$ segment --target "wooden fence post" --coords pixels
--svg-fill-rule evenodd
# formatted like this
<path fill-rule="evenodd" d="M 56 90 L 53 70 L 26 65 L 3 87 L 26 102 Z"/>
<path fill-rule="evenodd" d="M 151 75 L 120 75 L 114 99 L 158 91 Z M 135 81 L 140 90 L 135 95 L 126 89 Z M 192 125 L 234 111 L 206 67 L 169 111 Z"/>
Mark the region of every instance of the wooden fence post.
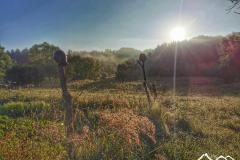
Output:
<path fill-rule="evenodd" d="M 143 84 L 147 97 L 149 106 L 149 110 L 151 107 L 151 103 L 152 105 L 151 98 L 151 97 L 148 86 L 147 85 L 147 81 L 145 69 L 145 63 L 147 59 L 146 55 L 144 54 L 140 54 L 139 59 L 138 61 L 137 61 L 141 68 L 143 73 L 143 77 L 144 81 Z"/>
<path fill-rule="evenodd" d="M 71 160 L 75 159 L 74 158 L 74 145 L 71 139 L 71 135 L 72 136 L 74 132 L 73 121 L 73 110 L 72 97 L 69 92 L 67 88 L 67 85 L 65 71 L 64 67 L 67 65 L 67 58 L 64 52 L 60 50 L 59 50 L 54 53 L 54 59 L 57 63 L 58 65 L 59 75 L 62 92 L 63 103 L 65 111 L 65 125 L 67 142 L 67 146 L 68 158 Z"/>

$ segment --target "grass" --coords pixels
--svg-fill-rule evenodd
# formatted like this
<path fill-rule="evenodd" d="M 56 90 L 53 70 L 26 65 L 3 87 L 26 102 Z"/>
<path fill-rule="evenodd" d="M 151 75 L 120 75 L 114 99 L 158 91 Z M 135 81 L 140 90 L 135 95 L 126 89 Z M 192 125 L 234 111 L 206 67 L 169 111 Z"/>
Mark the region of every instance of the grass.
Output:
<path fill-rule="evenodd" d="M 158 93 L 161 93 L 151 112 L 148 111 L 146 98 L 141 87 L 141 82 L 121 83 L 112 80 L 108 86 L 107 81 L 80 81 L 69 84 L 74 103 L 74 107 L 79 109 L 83 108 L 89 110 L 86 118 L 81 111 L 76 116 L 75 127 L 77 131 L 73 138 L 75 145 L 77 159 L 149 159 L 188 160 L 196 159 L 204 153 L 208 153 L 213 157 L 219 155 L 230 155 L 236 159 L 240 158 L 239 152 L 240 148 L 240 99 L 239 94 L 235 92 L 236 83 L 231 86 L 211 86 L 211 88 L 217 88 L 219 92 L 202 92 L 210 86 L 203 86 L 198 91 L 196 86 L 189 86 L 182 92 L 182 86 L 176 90 L 180 92 L 178 92 L 174 102 L 172 97 L 170 88 L 165 88 L 158 85 Z M 63 126 L 63 112 L 60 89 L 55 88 L 21 88 L 13 90 L 0 89 L 0 159 L 8 160 L 15 159 L 66 159 L 64 124 Z M 151 126 L 155 127 L 156 133 L 147 134 L 143 131 L 151 131 L 145 126 Z M 170 136 L 163 136 L 164 130 L 164 122 L 170 131 Z M 150 140 L 154 137 L 155 141 Z M 176 109 L 172 108 L 176 105 Z"/>
<path fill-rule="evenodd" d="M 22 102 L 12 102 L 5 104 L 1 106 L 0 107 L 0 115 L 6 115 L 10 117 L 17 117 L 26 116 L 34 114 L 40 115 L 44 112 L 46 113 L 50 112 L 51 108 L 51 106 L 43 101 L 39 101 L 41 102 L 30 102 L 26 103 Z"/>
<path fill-rule="evenodd" d="M 0 157 L 5 160 L 6 159 L 39 159 L 43 160 L 48 159 L 64 159 L 66 153 L 63 144 L 62 139 L 64 139 L 63 128 L 60 124 L 48 121 L 37 121 L 27 118 L 19 118 L 13 119 L 6 116 L 0 116 L 0 123 L 1 121 L 0 130 Z M 56 133 L 53 135 L 54 131 Z"/>

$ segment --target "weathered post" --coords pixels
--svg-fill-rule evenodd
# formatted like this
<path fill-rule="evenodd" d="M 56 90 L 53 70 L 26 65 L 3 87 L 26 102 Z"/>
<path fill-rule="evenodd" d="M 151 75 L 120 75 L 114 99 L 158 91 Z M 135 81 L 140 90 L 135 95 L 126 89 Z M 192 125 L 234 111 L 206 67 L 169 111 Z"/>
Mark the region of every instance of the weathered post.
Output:
<path fill-rule="evenodd" d="M 147 81 L 145 69 L 145 63 L 147 59 L 146 55 L 142 53 L 141 55 L 140 53 L 139 60 L 137 61 L 141 68 L 142 69 L 144 81 L 143 84 L 147 97 L 149 105 L 149 109 L 151 106 L 151 98 L 149 90 L 147 85 Z"/>
<path fill-rule="evenodd" d="M 74 131 L 73 122 L 73 111 L 72 98 L 67 88 L 66 78 L 65 74 L 65 70 L 64 68 L 67 64 L 67 58 L 64 52 L 60 50 L 59 50 L 55 52 L 53 57 L 56 62 L 57 62 L 58 66 L 60 82 L 62 91 L 63 103 L 65 111 L 65 125 L 66 131 L 67 145 L 68 155 L 70 160 L 74 159 L 74 147 L 71 140 L 71 137 Z"/>

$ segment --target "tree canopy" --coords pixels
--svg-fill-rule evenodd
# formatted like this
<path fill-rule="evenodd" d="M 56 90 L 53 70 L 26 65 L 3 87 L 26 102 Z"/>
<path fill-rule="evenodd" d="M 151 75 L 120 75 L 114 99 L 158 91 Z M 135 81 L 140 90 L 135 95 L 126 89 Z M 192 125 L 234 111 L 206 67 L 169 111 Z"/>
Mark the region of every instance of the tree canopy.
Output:
<path fill-rule="evenodd" d="M 227 9 L 230 13 L 232 11 L 237 14 L 240 14 L 240 0 L 227 0 L 230 1 L 232 4 L 232 6 L 231 6 Z"/>
<path fill-rule="evenodd" d="M 13 64 L 13 62 L 11 58 L 5 51 L 4 47 L 0 46 L 0 80 L 3 79 L 3 78 L 5 75 L 6 70 L 12 66 Z"/>
<path fill-rule="evenodd" d="M 219 59 L 221 66 L 221 75 L 226 82 L 230 82 L 237 78 L 240 78 L 240 72 L 239 74 L 240 68 L 240 33 L 234 33 L 224 38 L 221 44 L 220 56 Z"/>
<path fill-rule="evenodd" d="M 177 47 L 177 76 L 182 76 L 186 77 L 195 76 L 213 76 L 223 78 L 226 82 L 230 82 L 240 78 L 238 72 L 240 69 L 239 54 L 240 38 L 240 33 L 234 33 L 225 37 L 218 36 L 214 37 L 206 36 L 200 36 L 187 40 L 176 43 L 165 43 L 153 49 L 146 50 L 147 55 L 146 68 L 147 76 L 154 77 L 172 76 L 175 52 Z M 69 80 L 88 79 L 96 79 L 116 76 L 116 78 L 123 81 L 140 79 L 141 75 L 139 68 L 136 61 L 141 51 L 131 48 L 122 48 L 118 50 L 112 50 L 108 49 L 104 51 L 68 51 L 67 55 L 69 63 L 67 67 L 67 75 Z M 40 79 L 30 83 L 38 83 L 43 80 L 46 79 L 56 78 L 58 74 L 57 65 L 52 58 L 52 54 L 60 48 L 45 42 L 43 43 L 34 45 L 29 49 L 20 50 L 16 49 L 9 52 L 5 52 L 3 47 L 0 47 L 0 79 L 4 77 L 7 71 L 7 80 L 14 80 L 8 77 L 10 77 L 19 70 L 27 76 L 34 70 L 38 74 L 34 77 Z M 14 69 L 10 69 L 14 64 Z M 22 81 L 18 84 L 24 84 Z"/>
<path fill-rule="evenodd" d="M 240 61 L 239 63 L 240 56 L 239 49 L 240 43 L 239 36 L 240 38 L 240 33 L 234 33 L 226 37 L 222 37 L 218 36 L 217 37 L 201 36 L 196 37 L 189 40 L 176 43 L 166 43 L 159 46 L 149 53 L 147 58 L 146 65 L 147 76 L 158 78 L 162 77 L 166 77 L 172 76 L 173 72 L 174 61 L 174 57 L 177 47 L 177 76 L 181 77 L 202 76 L 210 76 L 219 77 L 223 78 L 226 82 L 234 81 L 235 79 L 240 78 L 239 72 L 240 68 Z M 140 77 L 134 73 L 138 72 L 139 68 L 135 67 L 136 63 L 127 61 L 125 63 L 118 65 L 117 73 L 116 74 L 116 78 L 120 80 L 132 80 Z"/>
<path fill-rule="evenodd" d="M 76 55 L 70 54 L 69 53 L 68 58 L 69 65 L 67 65 L 66 71 L 68 79 L 76 80 L 81 79 L 98 79 L 100 76 L 100 64 L 98 60 L 88 57 L 81 57 L 80 55 Z"/>

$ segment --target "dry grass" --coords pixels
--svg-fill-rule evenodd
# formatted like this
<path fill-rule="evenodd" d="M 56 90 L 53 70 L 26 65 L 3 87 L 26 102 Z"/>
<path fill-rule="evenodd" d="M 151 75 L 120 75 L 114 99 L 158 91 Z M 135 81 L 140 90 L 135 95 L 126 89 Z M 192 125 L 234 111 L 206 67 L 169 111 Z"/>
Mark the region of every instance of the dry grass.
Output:
<path fill-rule="evenodd" d="M 218 87 L 218 94 L 214 93 L 200 94 L 206 89 L 201 89 L 198 93 L 196 86 L 184 90 L 192 92 L 189 96 L 186 92 L 179 92 L 174 102 L 169 90 L 164 91 L 158 86 L 160 95 L 151 114 L 147 109 L 147 103 L 145 95 L 138 82 L 134 83 L 118 84 L 114 82 L 110 85 L 102 84 L 98 84 L 101 88 L 90 90 L 92 85 L 101 82 L 87 82 L 78 87 L 80 82 L 76 82 L 71 87 L 71 92 L 74 98 L 74 107 L 82 109 L 87 109 L 89 112 L 89 117 L 80 116 L 78 120 L 78 125 L 77 134 L 73 136 L 72 140 L 76 141 L 76 156 L 80 159 L 167 159 L 172 160 L 177 159 L 181 160 L 196 159 L 202 154 L 207 152 L 213 155 L 228 154 L 237 159 L 239 158 L 240 142 L 240 99 L 239 95 L 235 93 L 235 89 L 228 86 L 222 88 Z M 38 117 L 34 112 L 30 115 L 21 115 L 17 117 L 12 117 L 0 116 L 0 158 L 8 160 L 15 159 L 64 159 L 66 155 L 64 147 L 65 142 L 63 120 L 63 109 L 61 106 L 61 94 L 59 89 L 27 88 L 29 89 L 22 89 L 10 90 L 0 89 L 0 103 L 21 102 L 23 104 L 36 101 L 43 101 L 53 107 L 51 114 L 43 112 L 41 114 L 52 117 L 50 118 Z M 169 128 L 171 136 L 165 139 L 159 138 L 161 123 L 154 123 L 157 118 L 165 121 Z M 150 143 L 146 143 L 146 139 L 148 139 Z M 174 105 L 177 109 L 173 110 Z"/>
<path fill-rule="evenodd" d="M 139 145 L 141 144 L 141 140 L 140 135 L 144 135 L 148 137 L 155 145 L 156 141 L 156 129 L 153 123 L 146 117 L 140 116 L 135 114 L 130 110 L 123 110 L 116 113 L 103 112 L 100 115 L 102 123 L 108 127 L 115 130 L 121 135 L 130 143 L 134 143 Z"/>

